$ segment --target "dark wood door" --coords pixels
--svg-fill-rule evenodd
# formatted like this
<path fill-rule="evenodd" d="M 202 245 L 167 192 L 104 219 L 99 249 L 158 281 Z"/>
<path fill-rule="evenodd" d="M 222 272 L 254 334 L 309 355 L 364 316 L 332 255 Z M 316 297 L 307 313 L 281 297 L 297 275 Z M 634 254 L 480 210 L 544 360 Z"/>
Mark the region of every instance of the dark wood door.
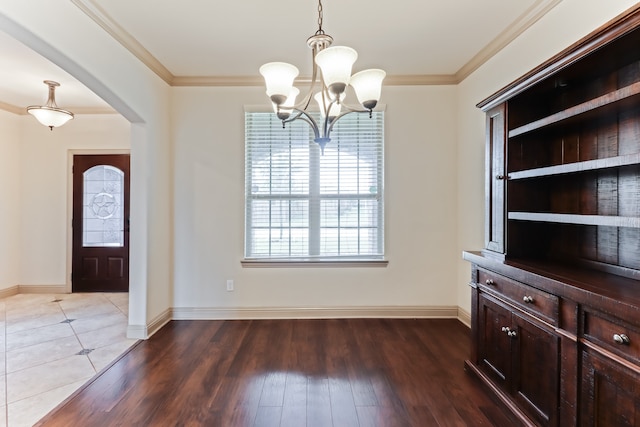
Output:
<path fill-rule="evenodd" d="M 478 348 L 478 355 L 481 369 L 489 375 L 493 380 L 507 391 L 507 386 L 511 380 L 510 378 L 511 364 L 511 354 L 509 333 L 511 329 L 511 312 L 496 300 L 480 292 L 478 304 L 479 318 L 478 332 L 479 336 Z"/>
<path fill-rule="evenodd" d="M 559 414 L 559 361 L 560 339 L 552 330 L 529 321 L 523 317 L 513 314 L 513 323 L 516 333 L 512 335 L 511 347 L 513 354 L 513 388 L 514 398 L 532 419 L 545 426 L 557 426 Z"/>
<path fill-rule="evenodd" d="M 638 372 L 592 352 L 582 351 L 581 417 L 580 426 L 611 427 L 627 427 L 640 425 L 640 376 Z"/>
<path fill-rule="evenodd" d="M 486 181 L 485 195 L 486 199 L 485 237 L 485 248 L 500 254 L 505 254 L 505 212 L 506 176 L 505 165 L 507 136 L 506 113 L 506 107 L 504 103 L 487 112 L 485 165 Z"/>
<path fill-rule="evenodd" d="M 72 283 L 72 292 L 128 292 L 129 259 L 129 155 L 121 154 L 113 155 L 75 155 L 73 162 L 73 230 Z"/>

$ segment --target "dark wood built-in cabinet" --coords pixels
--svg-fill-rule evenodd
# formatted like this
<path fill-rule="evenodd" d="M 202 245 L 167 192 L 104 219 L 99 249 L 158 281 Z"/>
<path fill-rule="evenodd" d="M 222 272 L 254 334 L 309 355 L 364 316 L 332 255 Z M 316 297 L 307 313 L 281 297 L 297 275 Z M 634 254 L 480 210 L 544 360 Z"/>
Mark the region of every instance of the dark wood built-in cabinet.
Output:
<path fill-rule="evenodd" d="M 486 112 L 485 249 L 477 252 L 464 252 L 463 257 L 471 263 L 471 289 L 472 352 L 466 366 L 527 425 L 552 426 L 640 426 L 640 5 L 630 10 L 477 105 Z"/>

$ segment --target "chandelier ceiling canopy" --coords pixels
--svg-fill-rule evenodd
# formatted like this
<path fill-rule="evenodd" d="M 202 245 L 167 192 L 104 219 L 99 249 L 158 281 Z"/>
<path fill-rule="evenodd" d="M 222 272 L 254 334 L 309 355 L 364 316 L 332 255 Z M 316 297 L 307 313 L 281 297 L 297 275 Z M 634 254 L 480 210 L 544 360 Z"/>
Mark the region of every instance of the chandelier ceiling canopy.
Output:
<path fill-rule="evenodd" d="M 55 88 L 61 85 L 57 82 L 49 80 L 45 80 L 44 83 L 49 87 L 48 100 L 44 106 L 31 106 L 27 107 L 27 112 L 32 115 L 42 124 L 49 127 L 51 131 L 55 127 L 63 126 L 69 120 L 74 118 L 74 114 L 66 110 L 58 108 L 55 99 Z"/>
<path fill-rule="evenodd" d="M 308 38 L 307 43 L 312 52 L 313 69 L 310 88 L 302 101 L 295 103 L 300 90 L 293 86 L 295 78 L 299 75 L 298 67 L 282 62 L 272 62 L 262 65 L 259 70 L 265 80 L 267 94 L 272 102 L 275 113 L 284 125 L 295 120 L 300 119 L 308 123 L 314 131 L 314 140 L 324 153 L 324 147 L 330 140 L 330 133 L 336 121 L 345 115 L 354 112 L 371 114 L 380 99 L 382 82 L 386 74 L 383 70 L 377 69 L 363 70 L 352 75 L 352 68 L 358 56 L 354 49 L 344 46 L 331 46 L 333 38 L 322 30 L 323 18 L 322 0 L 318 1 L 318 29 L 315 34 Z M 348 85 L 353 88 L 360 106 L 350 106 L 343 102 Z M 322 117 L 321 124 L 308 112 L 312 97 L 317 103 Z"/>

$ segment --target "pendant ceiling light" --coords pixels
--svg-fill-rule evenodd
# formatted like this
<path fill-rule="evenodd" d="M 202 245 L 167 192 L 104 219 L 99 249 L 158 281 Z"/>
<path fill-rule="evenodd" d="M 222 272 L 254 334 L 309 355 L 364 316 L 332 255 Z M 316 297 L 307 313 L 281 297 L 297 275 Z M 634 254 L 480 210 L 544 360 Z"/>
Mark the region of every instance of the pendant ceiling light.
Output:
<path fill-rule="evenodd" d="M 371 114 L 380 98 L 382 82 L 386 74 L 383 70 L 377 69 L 363 70 L 351 76 L 353 65 L 357 58 L 357 53 L 354 49 L 344 46 L 331 46 L 333 39 L 322 30 L 323 16 L 323 8 L 321 0 L 318 2 L 318 29 L 314 35 L 308 38 L 307 43 L 312 51 L 312 76 L 309 91 L 301 102 L 295 103 L 299 90 L 292 85 L 299 72 L 297 67 L 287 63 L 275 62 L 264 64 L 259 70 L 265 79 L 266 91 L 272 102 L 274 110 L 284 124 L 299 119 L 304 120 L 312 127 L 315 137 L 314 141 L 318 143 L 323 153 L 325 145 L 330 141 L 330 133 L 334 124 L 343 116 L 352 112 L 367 113 Z M 361 107 L 352 107 L 343 102 L 349 84 L 354 90 Z M 308 111 L 312 97 L 317 101 L 322 117 L 322 123 L 318 123 Z M 318 77 L 318 67 L 322 73 Z"/>
<path fill-rule="evenodd" d="M 55 99 L 55 88 L 61 85 L 57 82 L 49 80 L 45 80 L 44 82 L 49 88 L 48 99 L 45 106 L 31 106 L 27 107 L 27 112 L 34 116 L 41 124 L 48 126 L 52 131 L 54 127 L 61 126 L 74 117 L 73 113 L 66 110 L 61 109 L 57 107 Z"/>

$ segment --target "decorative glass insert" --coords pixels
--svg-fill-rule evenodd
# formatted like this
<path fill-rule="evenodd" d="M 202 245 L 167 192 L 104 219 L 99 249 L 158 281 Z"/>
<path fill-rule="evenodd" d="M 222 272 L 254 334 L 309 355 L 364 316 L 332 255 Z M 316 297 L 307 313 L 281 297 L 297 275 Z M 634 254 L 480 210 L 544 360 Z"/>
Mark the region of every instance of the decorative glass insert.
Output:
<path fill-rule="evenodd" d="M 124 243 L 124 211 L 123 198 L 124 172 L 116 167 L 105 165 L 97 165 L 84 172 L 83 177 L 83 247 L 122 247 Z"/>

